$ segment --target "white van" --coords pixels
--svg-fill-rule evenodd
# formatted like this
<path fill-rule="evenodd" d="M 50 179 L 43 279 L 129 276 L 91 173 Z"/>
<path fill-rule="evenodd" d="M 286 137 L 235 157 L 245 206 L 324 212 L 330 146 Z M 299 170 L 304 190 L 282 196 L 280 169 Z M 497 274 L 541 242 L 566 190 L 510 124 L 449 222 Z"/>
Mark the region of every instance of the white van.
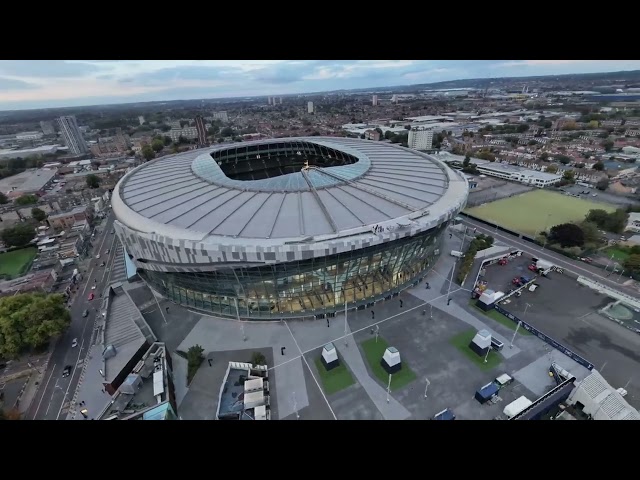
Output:
<path fill-rule="evenodd" d="M 451 254 L 450 252 L 451 256 L 458 258 L 460 258 L 464 256 L 464 253 L 459 251 L 453 250 L 452 249 Z"/>

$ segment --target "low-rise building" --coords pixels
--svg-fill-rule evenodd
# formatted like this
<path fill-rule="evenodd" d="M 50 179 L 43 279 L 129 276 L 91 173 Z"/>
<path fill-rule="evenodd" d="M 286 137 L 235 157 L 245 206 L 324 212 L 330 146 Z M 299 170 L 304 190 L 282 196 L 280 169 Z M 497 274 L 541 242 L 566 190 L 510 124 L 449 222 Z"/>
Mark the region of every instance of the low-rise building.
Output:
<path fill-rule="evenodd" d="M 266 365 L 254 365 L 250 363 L 238 362 L 229 362 L 225 377 L 220 389 L 216 419 L 221 420 L 271 420 L 268 368 Z"/>
<path fill-rule="evenodd" d="M 0 180 L 0 191 L 10 198 L 16 198 L 25 195 L 34 194 L 39 195 L 43 194 L 46 188 L 52 184 L 56 176 L 56 171 L 47 169 L 32 169 Z"/>
<path fill-rule="evenodd" d="M 173 128 L 164 134 L 171 138 L 172 142 L 178 142 L 181 136 L 186 139 L 190 140 L 198 138 L 198 132 L 196 127 L 185 126 L 184 128 Z"/>
<path fill-rule="evenodd" d="M 89 208 L 85 206 L 79 206 L 69 211 L 49 216 L 48 221 L 51 227 L 58 230 L 68 230 L 72 228 L 76 222 L 84 220 L 89 221 L 90 219 L 90 215 Z"/>
<path fill-rule="evenodd" d="M 381 136 L 379 131 L 371 129 L 370 129 L 365 131 L 364 135 L 367 140 L 379 141 Z"/>
<path fill-rule="evenodd" d="M 568 403 L 576 410 L 587 416 L 589 419 L 598 420 L 640 420 L 640 413 L 627 402 L 624 398 L 626 391 L 621 388 L 615 389 L 605 380 L 599 372 L 593 370 L 591 374 L 584 379 L 575 389 L 568 398 Z"/>
<path fill-rule="evenodd" d="M 489 162 L 477 165 L 477 170 L 481 173 L 494 177 L 517 182 L 541 188 L 549 187 L 558 183 L 562 180 L 562 175 L 543 172 L 528 169 L 514 165 L 493 162 L 495 163 Z"/>
<path fill-rule="evenodd" d="M 627 225 L 625 229 L 626 231 L 639 232 L 640 232 L 640 213 L 638 212 L 632 212 L 628 214 L 630 215 L 629 216 Z"/>

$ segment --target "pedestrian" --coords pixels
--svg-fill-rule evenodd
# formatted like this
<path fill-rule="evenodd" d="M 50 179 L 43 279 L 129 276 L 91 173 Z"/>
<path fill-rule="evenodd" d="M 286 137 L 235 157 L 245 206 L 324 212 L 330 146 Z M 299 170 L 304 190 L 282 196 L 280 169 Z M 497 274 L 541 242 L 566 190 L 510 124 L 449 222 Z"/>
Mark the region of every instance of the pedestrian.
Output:
<path fill-rule="evenodd" d="M 284 347 L 281 347 L 281 355 L 283 356 L 285 355 L 285 351 L 286 347 L 282 346 Z"/>
<path fill-rule="evenodd" d="M 169 311 L 169 307 L 167 305 L 166 309 L 166 313 L 170 312 Z"/>
<path fill-rule="evenodd" d="M 452 233 L 449 233 L 449 237 L 451 240 L 452 236 Z"/>
<path fill-rule="evenodd" d="M 451 299 L 450 297 L 447 301 L 447 306 L 449 306 L 451 301 Z"/>
<path fill-rule="evenodd" d="M 208 359 L 208 363 L 211 368 L 212 366 L 212 359 Z"/>
<path fill-rule="evenodd" d="M 426 282 L 426 289 L 430 289 L 430 283 L 428 282 Z"/>
<path fill-rule="evenodd" d="M 330 322 L 328 317 L 327 319 L 327 326 L 329 329 L 330 326 Z"/>
<path fill-rule="evenodd" d="M 403 300 L 401 299 L 399 300 L 400 306 L 400 308 L 403 308 Z"/>
<path fill-rule="evenodd" d="M 375 318 L 375 312 L 372 310 L 371 309 L 372 320 L 376 319 Z"/>

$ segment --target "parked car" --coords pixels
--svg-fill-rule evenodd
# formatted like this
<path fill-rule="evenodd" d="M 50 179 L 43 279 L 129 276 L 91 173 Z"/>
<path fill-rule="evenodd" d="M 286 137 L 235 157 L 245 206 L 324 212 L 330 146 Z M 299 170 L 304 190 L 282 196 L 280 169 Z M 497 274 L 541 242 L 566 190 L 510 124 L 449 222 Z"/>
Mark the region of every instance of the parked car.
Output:
<path fill-rule="evenodd" d="M 71 372 L 73 367 L 70 365 L 66 365 L 68 366 L 65 366 L 62 373 L 62 378 L 67 377 L 69 376 Z"/>
<path fill-rule="evenodd" d="M 74 338 L 72 342 L 72 348 L 74 348 L 78 346 L 78 342 L 77 338 Z"/>
<path fill-rule="evenodd" d="M 100 259 L 101 255 L 99 254 L 97 254 L 96 257 L 96 259 Z"/>
<path fill-rule="evenodd" d="M 90 301 L 93 300 L 95 296 L 93 292 L 91 292 L 88 297 L 89 302 Z"/>
<path fill-rule="evenodd" d="M 89 313 L 88 309 L 85 309 L 82 314 L 82 317 L 85 318 L 87 317 Z"/>

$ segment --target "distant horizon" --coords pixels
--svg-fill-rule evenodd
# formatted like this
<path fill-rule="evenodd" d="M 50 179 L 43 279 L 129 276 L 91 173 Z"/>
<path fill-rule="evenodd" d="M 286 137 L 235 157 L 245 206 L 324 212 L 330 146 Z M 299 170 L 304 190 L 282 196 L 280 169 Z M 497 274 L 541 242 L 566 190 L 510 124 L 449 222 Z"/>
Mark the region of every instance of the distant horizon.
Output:
<path fill-rule="evenodd" d="M 401 60 L 296 60 L 292 61 L 272 60 L 203 60 L 199 61 L 139 60 L 1 60 L 0 65 L 0 112 L 14 111 L 89 107 L 143 103 L 203 100 L 219 100 L 276 96 L 312 95 L 336 91 L 371 90 L 422 85 L 453 81 L 590 74 L 623 73 L 640 70 L 640 60 Z"/>

